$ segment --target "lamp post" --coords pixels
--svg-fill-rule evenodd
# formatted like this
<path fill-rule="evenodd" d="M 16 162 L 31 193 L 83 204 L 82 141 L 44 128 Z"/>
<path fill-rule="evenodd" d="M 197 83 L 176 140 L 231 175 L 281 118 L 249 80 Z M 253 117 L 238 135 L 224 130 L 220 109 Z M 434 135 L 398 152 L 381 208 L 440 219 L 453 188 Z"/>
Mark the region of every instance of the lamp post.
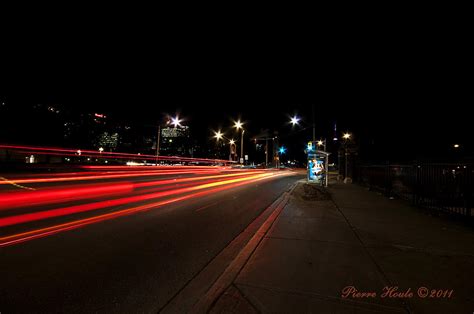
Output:
<path fill-rule="evenodd" d="M 215 133 L 214 138 L 216 139 L 217 153 L 217 158 L 220 158 L 219 141 L 224 137 L 222 132 L 220 130 L 216 132 L 213 133 Z"/>
<path fill-rule="evenodd" d="M 229 141 L 229 160 L 232 160 L 233 162 L 233 155 L 235 155 L 235 141 L 236 140 L 232 139 L 230 140 Z M 234 150 L 233 148 L 234 146 Z"/>
<path fill-rule="evenodd" d="M 235 121 L 234 127 L 238 130 L 242 129 L 241 134 L 241 152 L 240 157 L 243 161 L 244 156 L 243 153 L 243 138 L 245 130 L 243 128 L 243 124 L 239 119 L 236 123 Z M 245 161 L 241 162 L 244 163 L 244 162 Z"/>
<path fill-rule="evenodd" d="M 351 134 L 347 132 L 343 134 L 343 138 L 345 141 L 345 150 L 344 148 L 345 154 L 345 174 L 344 183 L 351 183 L 352 181 L 352 180 L 348 175 L 348 155 L 349 155 L 347 147 L 347 143 L 351 138 Z"/>
<path fill-rule="evenodd" d="M 156 162 L 158 165 L 158 159 L 160 146 L 161 130 L 161 124 L 159 124 L 158 127 L 157 141 L 156 148 L 156 155 L 157 159 Z"/>

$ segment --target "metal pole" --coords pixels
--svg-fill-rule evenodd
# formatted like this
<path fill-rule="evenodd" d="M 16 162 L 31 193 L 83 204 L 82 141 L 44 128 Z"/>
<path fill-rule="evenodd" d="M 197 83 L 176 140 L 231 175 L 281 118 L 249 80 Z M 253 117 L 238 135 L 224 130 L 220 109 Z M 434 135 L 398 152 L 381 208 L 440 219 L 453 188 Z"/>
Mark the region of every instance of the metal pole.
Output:
<path fill-rule="evenodd" d="M 266 145 L 265 150 L 266 158 L 265 167 L 269 166 L 268 165 L 268 138 L 264 139 L 266 140 Z"/>
<path fill-rule="evenodd" d="M 160 145 L 161 128 L 161 124 L 160 126 L 159 124 L 158 129 L 157 141 L 156 148 L 156 163 L 158 166 L 158 160 Z"/>
<path fill-rule="evenodd" d="M 345 155 L 345 178 L 349 177 L 348 176 L 348 153 L 346 148 Z"/>
<path fill-rule="evenodd" d="M 328 164 L 329 166 L 328 159 L 328 155 L 326 155 L 326 169 L 325 184 L 326 188 L 328 185 L 329 171 Z"/>
<path fill-rule="evenodd" d="M 244 131 L 242 128 L 241 139 L 241 154 L 240 158 L 244 159 L 242 158 L 244 158 L 243 151 L 243 139 Z M 245 162 L 246 161 L 243 161 L 243 165 Z"/>
<path fill-rule="evenodd" d="M 312 104 L 312 118 L 313 122 L 312 120 L 313 124 L 313 143 L 317 142 L 316 141 L 315 130 L 315 115 L 314 104 Z"/>

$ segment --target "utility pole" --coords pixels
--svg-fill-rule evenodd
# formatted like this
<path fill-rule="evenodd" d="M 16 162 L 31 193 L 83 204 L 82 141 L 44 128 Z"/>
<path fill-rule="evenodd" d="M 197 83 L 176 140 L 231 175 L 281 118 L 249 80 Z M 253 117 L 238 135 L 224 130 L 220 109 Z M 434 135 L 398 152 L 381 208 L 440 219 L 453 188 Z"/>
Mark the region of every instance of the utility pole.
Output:
<path fill-rule="evenodd" d="M 243 140 L 244 132 L 245 132 L 242 128 L 241 139 L 241 151 L 240 158 L 244 159 L 243 160 L 243 164 L 245 164 L 245 162 L 243 152 Z"/>
<path fill-rule="evenodd" d="M 156 163 L 158 166 L 158 161 L 160 146 L 161 129 L 161 124 L 159 124 L 158 127 L 157 141 L 156 148 Z"/>
<path fill-rule="evenodd" d="M 266 168 L 268 165 L 268 138 L 265 138 L 266 142 L 265 151 L 266 160 L 265 165 Z"/>
<path fill-rule="evenodd" d="M 273 142 L 275 138 L 273 137 L 263 137 L 259 138 L 256 138 L 254 139 L 257 144 L 257 141 L 261 141 L 265 140 L 265 167 L 269 166 L 268 165 L 268 161 L 269 157 L 268 158 L 269 153 L 268 150 L 269 150 L 268 146 L 269 142 L 269 140 L 273 140 Z"/>
<path fill-rule="evenodd" d="M 315 123 L 315 107 L 313 103 L 312 105 L 312 120 L 313 134 L 313 138 L 312 140 L 314 144 L 316 142 L 316 138 Z"/>

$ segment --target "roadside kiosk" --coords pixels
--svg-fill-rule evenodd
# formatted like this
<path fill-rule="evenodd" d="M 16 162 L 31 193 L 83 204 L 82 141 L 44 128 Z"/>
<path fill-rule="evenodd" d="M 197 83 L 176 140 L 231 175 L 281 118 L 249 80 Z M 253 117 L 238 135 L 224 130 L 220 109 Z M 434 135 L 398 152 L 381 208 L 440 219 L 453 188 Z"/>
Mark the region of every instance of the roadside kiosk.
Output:
<path fill-rule="evenodd" d="M 312 142 L 308 142 L 307 155 L 308 155 L 307 162 L 307 178 L 308 182 L 319 184 L 326 186 L 328 186 L 328 157 L 330 153 L 320 150 L 315 150 Z"/>

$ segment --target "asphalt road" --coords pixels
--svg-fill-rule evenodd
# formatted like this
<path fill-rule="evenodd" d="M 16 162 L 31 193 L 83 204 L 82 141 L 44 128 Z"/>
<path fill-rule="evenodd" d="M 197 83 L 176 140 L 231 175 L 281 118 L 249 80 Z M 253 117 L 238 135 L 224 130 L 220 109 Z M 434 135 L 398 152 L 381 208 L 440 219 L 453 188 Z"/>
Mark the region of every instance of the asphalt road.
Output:
<path fill-rule="evenodd" d="M 45 178 L 39 174 L 31 177 L 8 177 L 9 182 L 0 186 L 0 313 L 66 313 L 118 312 L 123 313 L 156 313 L 265 209 L 302 176 L 290 171 L 233 171 L 226 169 L 208 171 L 204 169 L 191 170 L 180 169 L 175 173 L 145 174 L 114 171 L 95 171 L 93 176 L 124 175 L 120 177 L 100 177 L 92 180 L 74 180 L 40 181 Z M 75 191 L 63 199 L 58 191 L 88 187 L 100 187 L 117 184 L 119 189 L 105 196 L 94 194 L 93 189 L 82 194 Z M 71 175 L 55 174 L 46 178 L 85 177 L 92 173 Z M 28 203 L 28 198 L 19 205 L 15 203 L 26 193 L 35 206 Z M 132 190 L 121 191 L 130 187 L 122 184 L 133 184 Z M 118 204 L 111 202 L 120 199 L 127 201 Z M 59 227 L 71 223 L 72 229 Z M 96 208 L 89 204 L 102 204 Z M 106 218 L 94 221 L 97 216 Z M 87 220 L 87 225 L 78 223 Z M 36 213 L 46 213 L 40 217 Z"/>

